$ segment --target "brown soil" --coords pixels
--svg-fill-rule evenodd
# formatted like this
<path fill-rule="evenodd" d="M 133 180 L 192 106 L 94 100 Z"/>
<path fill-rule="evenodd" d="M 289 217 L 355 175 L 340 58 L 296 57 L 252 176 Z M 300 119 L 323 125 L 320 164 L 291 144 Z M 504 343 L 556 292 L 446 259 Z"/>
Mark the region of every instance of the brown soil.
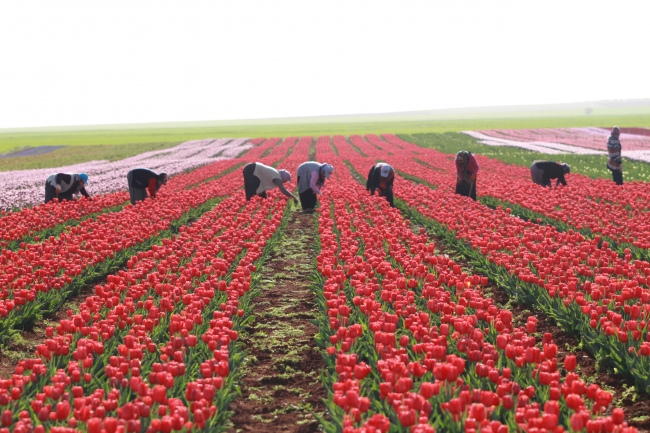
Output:
<path fill-rule="evenodd" d="M 513 322 L 515 326 L 525 326 L 528 316 L 533 315 L 537 316 L 537 332 L 541 335 L 550 332 L 558 349 L 557 359 L 562 360 L 568 354 L 576 355 L 579 367 L 576 371 L 580 374 L 581 378 L 589 383 L 596 383 L 614 394 L 613 404 L 608 409 L 608 414 L 616 407 L 624 408 L 629 425 L 637 428 L 640 433 L 650 433 L 650 418 L 640 421 L 631 421 L 632 419 L 650 415 L 650 400 L 643 395 L 630 392 L 624 397 L 624 393 L 634 384 L 620 375 L 610 374 L 597 368 L 596 361 L 588 352 L 576 349 L 580 342 L 574 336 L 558 327 L 545 313 L 516 302 L 510 302 L 511 298 L 505 290 L 490 282 L 485 291 L 486 294 L 491 294 L 497 306 L 509 309 L 513 314 Z M 435 243 L 438 254 L 446 254 L 454 258 L 455 262 L 469 269 L 474 268 L 467 260 L 457 260 L 457 255 L 447 247 L 441 239 L 429 233 L 429 238 Z M 413 224 L 413 229 L 418 233 L 420 226 Z"/>
<path fill-rule="evenodd" d="M 326 397 L 326 392 L 319 379 L 325 365 L 313 338 L 319 329 L 309 321 L 316 319 L 317 311 L 309 277 L 316 255 L 312 237 L 315 230 L 313 216 L 295 212 L 291 217 L 282 241 L 261 270 L 261 294 L 255 298 L 255 322 L 239 335 L 247 350 L 247 355 L 240 384 L 242 396 L 234 401 L 229 409 L 235 412 L 231 418 L 232 426 L 228 432 L 254 432 L 258 433 L 293 432 L 305 433 L 317 431 L 319 425 L 312 413 L 324 416 L 325 408 L 321 400 Z"/>

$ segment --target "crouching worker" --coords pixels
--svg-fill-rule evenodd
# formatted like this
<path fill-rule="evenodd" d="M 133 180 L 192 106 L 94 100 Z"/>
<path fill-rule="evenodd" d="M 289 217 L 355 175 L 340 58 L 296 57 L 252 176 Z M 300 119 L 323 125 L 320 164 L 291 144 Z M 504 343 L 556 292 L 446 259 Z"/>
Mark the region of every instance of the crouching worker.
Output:
<path fill-rule="evenodd" d="M 257 162 L 247 164 L 243 170 L 244 184 L 247 202 L 254 196 L 257 195 L 263 198 L 267 197 L 266 192 L 277 187 L 285 196 L 293 198 L 297 203 L 297 198 L 285 188 L 283 184 L 291 181 L 291 176 L 289 172 L 283 169 L 277 170 L 274 168 Z"/>
<path fill-rule="evenodd" d="M 366 187 L 372 196 L 377 189 L 380 197 L 385 197 L 390 204 L 391 207 L 395 207 L 393 199 L 393 184 L 395 175 L 392 167 L 385 163 L 380 162 L 373 166 L 370 170 L 367 181 Z"/>
<path fill-rule="evenodd" d="M 49 176 L 46 181 L 45 188 L 45 204 L 56 199 L 60 202 L 66 200 L 73 200 L 73 195 L 81 194 L 82 195 L 90 200 L 92 200 L 88 193 L 86 192 L 85 187 L 88 183 L 88 176 L 84 173 L 79 174 L 61 173 L 57 173 Z"/>
<path fill-rule="evenodd" d="M 456 194 L 469 197 L 475 201 L 476 201 L 476 177 L 479 167 L 474 155 L 467 151 L 459 151 L 456 156 L 455 161 L 457 172 Z"/>
<path fill-rule="evenodd" d="M 168 177 L 166 173 L 161 173 L 159 174 L 147 168 L 137 168 L 127 172 L 127 179 L 129 190 L 131 204 L 135 205 L 136 201 L 143 201 L 148 197 L 147 190 L 149 191 L 149 196 L 154 199 L 161 186 L 167 183 Z"/>
<path fill-rule="evenodd" d="M 530 168 L 532 179 L 534 183 L 545 187 L 547 186 L 551 187 L 551 179 L 557 179 L 556 186 L 561 184 L 566 186 L 567 184 L 564 175 L 570 173 L 570 166 L 565 163 L 558 163 L 551 161 L 534 161 Z"/>
<path fill-rule="evenodd" d="M 313 213 L 317 202 L 317 195 L 321 194 L 320 188 L 324 186 L 325 179 L 329 179 L 333 170 L 333 166 L 326 163 L 321 164 L 320 162 L 310 161 L 302 164 L 298 167 L 297 176 L 300 201 L 304 213 Z"/>

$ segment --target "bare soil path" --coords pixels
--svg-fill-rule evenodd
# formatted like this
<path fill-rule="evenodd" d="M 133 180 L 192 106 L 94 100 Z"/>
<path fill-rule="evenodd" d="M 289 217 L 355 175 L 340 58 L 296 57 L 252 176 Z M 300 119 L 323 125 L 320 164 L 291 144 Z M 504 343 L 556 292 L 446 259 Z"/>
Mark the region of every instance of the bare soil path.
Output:
<path fill-rule="evenodd" d="M 242 372 L 243 376 L 240 382 L 242 396 L 234 401 L 229 409 L 233 411 L 231 432 L 254 432 L 258 433 L 285 432 L 309 433 L 317 431 L 319 425 L 312 413 L 324 416 L 325 408 L 321 401 L 327 394 L 320 381 L 320 375 L 325 367 L 314 337 L 319 329 L 309 321 L 315 319 L 318 312 L 311 289 L 310 277 L 315 268 L 316 247 L 314 237 L 316 230 L 314 216 L 295 212 L 291 216 L 281 242 L 262 269 L 260 283 L 262 294 L 254 299 L 255 320 L 239 337 L 248 353 Z"/>

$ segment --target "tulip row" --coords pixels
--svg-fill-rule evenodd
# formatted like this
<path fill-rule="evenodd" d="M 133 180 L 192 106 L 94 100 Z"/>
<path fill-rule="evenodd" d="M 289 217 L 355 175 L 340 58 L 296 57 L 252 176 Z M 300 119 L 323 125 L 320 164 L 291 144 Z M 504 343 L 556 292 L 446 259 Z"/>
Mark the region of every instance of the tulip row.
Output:
<path fill-rule="evenodd" d="M 586 239 L 574 231 L 559 232 L 553 227 L 542 226 L 513 217 L 508 209 L 490 209 L 439 188 L 435 190 L 422 186 L 411 187 L 399 182 L 396 188 L 397 195 L 404 199 L 402 209 L 408 212 L 417 211 L 416 216 L 425 217 L 422 223 L 438 222 L 430 227 L 450 242 L 480 269 L 520 300 L 536 306 L 582 340 L 584 346 L 604 363 L 636 382 L 639 389 L 647 390 L 650 385 L 650 346 L 647 319 L 650 315 L 650 292 L 647 279 L 650 274 L 650 263 L 640 260 L 632 260 L 631 251 L 627 250 L 623 259 L 603 241 Z M 419 176 L 429 183 L 436 184 L 441 172 L 423 169 L 422 165 L 405 158 L 392 161 L 398 169 L 413 170 L 413 166 L 419 166 Z"/>
<path fill-rule="evenodd" d="M 14 431 L 20 427 L 29 429 L 34 417 L 52 432 L 55 427 L 85 428 L 88 432 L 141 431 L 168 431 L 195 426 L 201 428 L 224 421 L 225 408 L 233 395 L 231 370 L 241 354 L 234 357 L 228 350 L 237 335 L 234 325 L 244 313 L 239 301 L 249 291 L 251 274 L 256 268 L 254 263 L 262 257 L 264 247 L 280 224 L 284 202 L 277 199 L 251 201 L 242 207 L 243 195 L 238 192 L 173 238 L 130 259 L 126 270 L 108 277 L 106 284 L 95 286 L 95 296 L 88 297 L 77 314 L 72 313 L 55 328 L 47 328 L 51 338 L 37 348 L 38 358 L 21 361 L 4 394 L 11 414 L 16 414 Z"/>
<path fill-rule="evenodd" d="M 11 408 L 5 410 L 8 425 L 15 421 L 14 431 L 31 431 L 33 419 L 45 424 L 34 430 L 65 431 L 80 428 L 90 432 L 139 431 L 169 431 L 193 427 L 211 429 L 224 423 L 228 403 L 234 396 L 232 371 L 241 358 L 241 350 L 229 343 L 235 340 L 247 306 L 251 280 L 265 253 L 272 245 L 272 237 L 282 221 L 283 202 L 272 194 L 269 200 L 254 199 L 241 208 L 243 193 L 234 194 L 189 227 L 179 227 L 180 235 L 160 240 L 162 244 L 132 257 L 126 262 L 127 270 L 108 276 L 107 283 L 95 287 L 95 295 L 88 298 L 77 314 L 72 313 L 56 327 L 46 330 L 51 338 L 37 348 L 38 358 L 21 362 L 10 382 L 4 382 L 5 393 L 0 394 L 0 404 L 9 404 Z M 241 183 L 238 173 L 220 180 L 229 184 Z M 309 146 L 306 141 L 298 152 L 296 158 L 304 158 Z"/>
<path fill-rule="evenodd" d="M 369 197 L 344 174 L 337 172 L 337 181 L 345 187 L 331 186 L 319 218 L 322 249 L 318 265 L 324 279 L 323 304 L 330 318 L 321 325 L 321 338 L 331 344 L 328 349 L 337 378 L 332 384 L 334 413 L 344 411 L 341 428 L 354 432 L 353 424 L 362 422 L 366 425 L 358 430 L 373 428 L 387 431 L 392 422 L 397 428 L 412 427 L 412 431 L 431 431 L 432 424 L 446 431 L 474 431 L 482 426 L 484 431 L 521 427 L 527 429 L 543 427 L 553 429 L 561 419 L 568 423 L 570 414 L 574 428 L 587 421 L 592 426 L 624 427 L 619 411 L 614 418 L 592 418 L 583 405 L 592 399 L 595 414 L 611 400 L 611 396 L 594 385 L 589 388 L 573 373 L 561 378 L 555 358 L 557 348 L 548 336 L 544 337 L 544 351 L 535 348 L 534 318 L 529 318 L 528 329 L 513 329 L 511 312 L 497 309 L 489 299 L 483 297 L 477 284 L 488 279 L 467 275 L 446 258 L 434 255 L 425 235 L 414 235 L 396 210 L 391 210 L 383 200 L 379 202 Z"/>
<path fill-rule="evenodd" d="M 551 188 L 544 188 L 531 182 L 529 169 L 508 165 L 499 161 L 478 156 L 478 160 L 481 167 L 479 187 L 481 194 L 518 205 L 544 216 L 550 220 L 570 226 L 587 235 L 601 235 L 621 244 L 620 251 L 628 247 L 636 257 L 650 261 L 650 214 L 646 213 L 648 200 L 650 196 L 650 184 L 638 182 L 626 183 L 622 188 L 614 185 L 609 179 L 594 180 L 580 175 L 570 175 L 569 187 Z M 455 168 L 449 156 L 433 150 L 426 150 L 420 158 L 426 159 L 427 168 L 436 170 L 436 185 L 452 191 Z M 425 168 L 420 164 L 413 164 L 410 174 L 416 175 Z M 404 142 L 401 145 L 414 151 L 423 150 Z M 361 136 L 351 137 L 357 146 L 364 140 Z M 375 136 L 367 136 L 369 142 L 382 141 Z M 533 216 L 523 212 L 521 216 Z"/>
<path fill-rule="evenodd" d="M 214 206 L 216 198 L 229 195 L 241 185 L 240 173 L 231 173 L 223 178 L 186 190 L 181 186 L 196 184 L 200 180 L 233 166 L 233 162 L 225 161 L 176 177 L 181 187 L 170 185 L 169 189 L 161 191 L 157 200 L 148 200 L 135 206 L 128 205 L 122 211 L 100 215 L 96 220 L 86 220 L 64 232 L 57 238 L 52 237 L 40 243 L 26 245 L 17 251 L 4 250 L 0 260 L 0 265 L 3 288 L 0 294 L 0 335 L 3 339 L 15 333 L 17 329 L 34 322 L 38 318 L 57 310 L 69 297 L 79 292 L 81 288 L 101 278 L 122 266 L 131 254 L 147 249 L 163 236 L 171 236 L 176 229 Z"/>
<path fill-rule="evenodd" d="M 14 212 L 2 211 L 0 219 L 0 248 L 7 248 L 13 250 L 24 247 L 25 244 L 48 238 L 53 235 L 57 236 L 69 226 L 73 226 L 86 219 L 94 217 L 102 213 L 114 212 L 121 209 L 122 205 L 128 200 L 128 195 L 125 191 L 94 196 L 92 201 L 82 199 L 73 201 L 67 201 L 60 203 L 54 202 L 27 208 Z M 222 176 L 237 168 L 243 163 L 239 160 L 226 161 L 216 164 L 208 164 L 173 177 L 173 181 L 165 188 L 176 191 L 180 191 Z M 263 144 L 262 151 L 267 153 L 275 149 L 280 139 L 267 140 L 263 139 L 249 140 L 247 147 L 236 147 L 240 150 Z M 285 139 L 286 145 L 294 145 L 293 141 Z M 262 152 L 253 151 L 251 155 L 258 154 Z"/>
<path fill-rule="evenodd" d="M 47 230 L 60 225 L 64 226 L 72 221 L 79 221 L 92 215 L 101 213 L 107 210 L 124 204 L 128 199 L 128 194 L 123 192 L 94 197 L 92 201 L 84 199 L 74 201 L 52 202 L 31 208 L 25 208 L 20 211 L 4 214 L 0 219 L 0 248 L 16 249 L 16 243 L 27 242 L 34 236 L 39 236 L 44 239 L 47 235 Z"/>
<path fill-rule="evenodd" d="M 125 251 L 138 245 L 172 227 L 172 223 L 193 209 L 217 197 L 229 194 L 233 186 L 224 186 L 215 182 L 189 192 L 163 194 L 156 200 L 150 200 L 136 206 L 127 206 L 120 212 L 100 215 L 96 220 L 86 220 L 56 238 L 52 237 L 40 243 L 30 244 L 17 251 L 4 250 L 0 260 L 1 269 L 0 282 L 2 286 L 0 305 L 1 324 L 5 329 L 17 327 L 25 320 L 34 319 L 42 310 L 47 311 L 51 302 L 60 303 L 61 293 L 70 292 L 74 279 L 86 280 L 103 276 L 97 270 L 98 265 L 110 266 L 125 259 Z"/>
<path fill-rule="evenodd" d="M 643 236 L 633 239 L 616 225 L 605 226 L 602 221 L 597 223 L 603 226 L 600 231 L 608 235 L 613 236 L 619 241 L 634 243 L 610 246 L 622 256 L 630 254 L 636 258 L 648 258 L 648 251 L 641 248 L 646 246 L 644 240 L 647 236 L 646 224 L 642 221 L 647 218 L 647 214 L 635 204 L 636 208 L 631 207 L 634 200 L 625 200 L 615 205 L 608 204 L 615 198 L 601 194 L 600 200 L 606 202 L 600 204 L 588 199 L 584 199 L 570 209 L 571 214 L 603 214 L 603 209 L 611 208 L 608 212 L 617 213 L 622 208 L 630 207 L 639 218 L 632 221 L 631 227 L 636 224 L 637 230 L 644 232 Z M 487 187 L 488 194 L 520 203 L 527 201 L 526 207 L 519 205 L 511 206 L 511 212 L 537 222 L 539 216 L 544 223 L 550 224 L 563 231 L 568 231 L 573 228 L 592 238 L 601 239 L 598 234 L 593 234 L 590 228 L 580 224 L 570 225 L 571 218 L 567 218 L 565 210 L 551 210 L 552 205 L 559 203 L 553 197 L 544 204 L 546 210 L 529 204 L 539 196 L 539 191 L 527 190 L 522 187 L 523 194 L 512 192 L 518 188 L 511 187 L 512 191 L 503 188 L 503 194 L 495 193 L 493 185 L 502 183 L 488 177 Z M 442 167 L 451 165 L 450 156 L 441 157 L 435 151 L 433 155 L 439 158 L 428 158 L 427 165 L 428 170 L 421 164 L 417 164 L 412 161 L 403 160 L 401 166 L 406 168 L 411 175 L 415 173 L 419 176 L 426 172 L 427 183 L 436 185 L 451 192 L 451 188 L 444 188 L 445 183 L 450 184 L 449 179 L 454 177 Z M 499 167 L 499 162 L 486 159 L 482 165 L 482 170 L 488 173 L 495 171 L 494 166 Z M 483 202 L 494 207 L 500 201 L 490 197 L 486 197 Z M 629 210 L 623 209 L 623 218 L 614 218 L 608 213 L 606 219 L 622 221 L 626 221 L 625 214 Z M 514 185 L 519 185 L 522 178 L 515 173 L 510 179 Z M 646 184 L 638 184 L 631 196 L 637 196 L 641 187 L 647 189 Z M 570 199 L 559 202 L 566 207 L 576 200 Z M 574 190 L 560 188 L 553 191 L 562 191 L 575 195 Z M 526 180 L 526 186 L 534 189 L 539 187 Z M 505 171 L 500 171 L 500 176 L 505 177 Z M 601 188 L 601 190 L 612 190 L 617 188 L 610 188 Z M 368 136 L 369 141 L 373 141 L 372 136 Z M 619 222 L 620 226 L 624 226 L 624 222 Z M 614 236 L 617 231 L 620 235 Z M 390 140 L 390 135 L 385 137 Z M 601 206 L 599 211 L 596 206 Z"/>
<path fill-rule="evenodd" d="M 0 248 L 6 248 L 14 250 L 28 243 L 37 242 L 41 239 L 45 239 L 53 235 L 58 235 L 68 227 L 75 225 L 86 219 L 95 217 L 100 214 L 118 211 L 126 204 L 129 196 L 127 192 L 117 192 L 108 194 L 95 196 L 90 200 L 82 199 L 71 201 L 66 201 L 59 203 L 55 201 L 49 203 L 23 209 L 19 211 L 7 213 L 3 211 L 0 220 Z M 210 177 L 214 177 L 226 171 L 236 164 L 230 161 L 224 161 L 223 163 L 207 165 L 200 169 L 174 177 L 168 188 L 178 192 L 189 187 L 206 180 L 206 174 Z"/>
<path fill-rule="evenodd" d="M 73 201 L 67 201 L 60 203 L 52 202 L 22 209 L 14 212 L 2 211 L 0 219 L 0 248 L 15 249 L 21 242 L 28 243 L 34 241 L 34 237 L 45 239 L 51 235 L 60 233 L 65 227 L 75 224 L 96 214 L 113 211 L 128 200 L 128 194 L 124 191 L 100 195 L 94 195 L 92 201 L 82 199 Z M 200 170 L 195 168 L 197 164 L 188 166 L 189 173 L 179 173 L 167 188 L 179 191 L 222 173 L 236 164 L 225 160 L 220 164 L 209 164 L 210 159 L 205 159 Z M 265 140 L 261 139 L 252 140 L 245 146 L 241 146 L 242 140 L 226 144 L 229 140 L 219 140 L 220 157 L 232 157 L 236 156 L 227 153 L 231 146 L 239 152 L 260 144 Z M 265 148 L 272 149 L 274 142 L 265 143 Z M 185 146 L 192 150 L 194 145 L 189 141 Z M 126 182 L 122 179 L 122 188 L 126 188 Z M 170 169 L 168 174 L 172 175 L 177 172 Z M 42 194 L 40 185 L 37 194 Z M 120 167 L 120 173 L 124 172 L 124 167 Z"/>
<path fill-rule="evenodd" d="M 88 174 L 90 179 L 89 194 L 94 195 L 103 194 L 126 189 L 126 173 L 131 169 L 144 166 L 173 175 L 210 163 L 235 157 L 241 152 L 253 147 L 244 139 L 236 139 L 225 138 L 188 141 L 172 148 L 142 153 L 132 157 L 116 161 L 95 161 L 63 167 L 15 171 L 0 173 L 0 181 L 3 186 L 0 196 L 0 209 L 14 209 L 41 203 L 43 199 L 43 187 L 46 178 L 54 172 L 70 172 L 77 173 L 84 172 Z"/>

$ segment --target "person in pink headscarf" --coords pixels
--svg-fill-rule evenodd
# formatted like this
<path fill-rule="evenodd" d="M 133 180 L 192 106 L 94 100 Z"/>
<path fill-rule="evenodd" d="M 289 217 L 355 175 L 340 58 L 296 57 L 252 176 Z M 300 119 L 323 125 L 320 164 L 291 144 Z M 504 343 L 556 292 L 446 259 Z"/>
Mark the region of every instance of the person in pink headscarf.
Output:
<path fill-rule="evenodd" d="M 258 162 L 254 163 L 250 163 L 245 166 L 243 171 L 246 200 L 249 201 L 253 196 L 257 195 L 263 198 L 267 198 L 266 191 L 277 187 L 285 196 L 290 197 L 296 202 L 298 201 L 296 197 L 284 187 L 284 183 L 291 181 L 291 174 L 286 170 L 282 169 L 278 170 L 272 167 L 271 167 Z"/>

